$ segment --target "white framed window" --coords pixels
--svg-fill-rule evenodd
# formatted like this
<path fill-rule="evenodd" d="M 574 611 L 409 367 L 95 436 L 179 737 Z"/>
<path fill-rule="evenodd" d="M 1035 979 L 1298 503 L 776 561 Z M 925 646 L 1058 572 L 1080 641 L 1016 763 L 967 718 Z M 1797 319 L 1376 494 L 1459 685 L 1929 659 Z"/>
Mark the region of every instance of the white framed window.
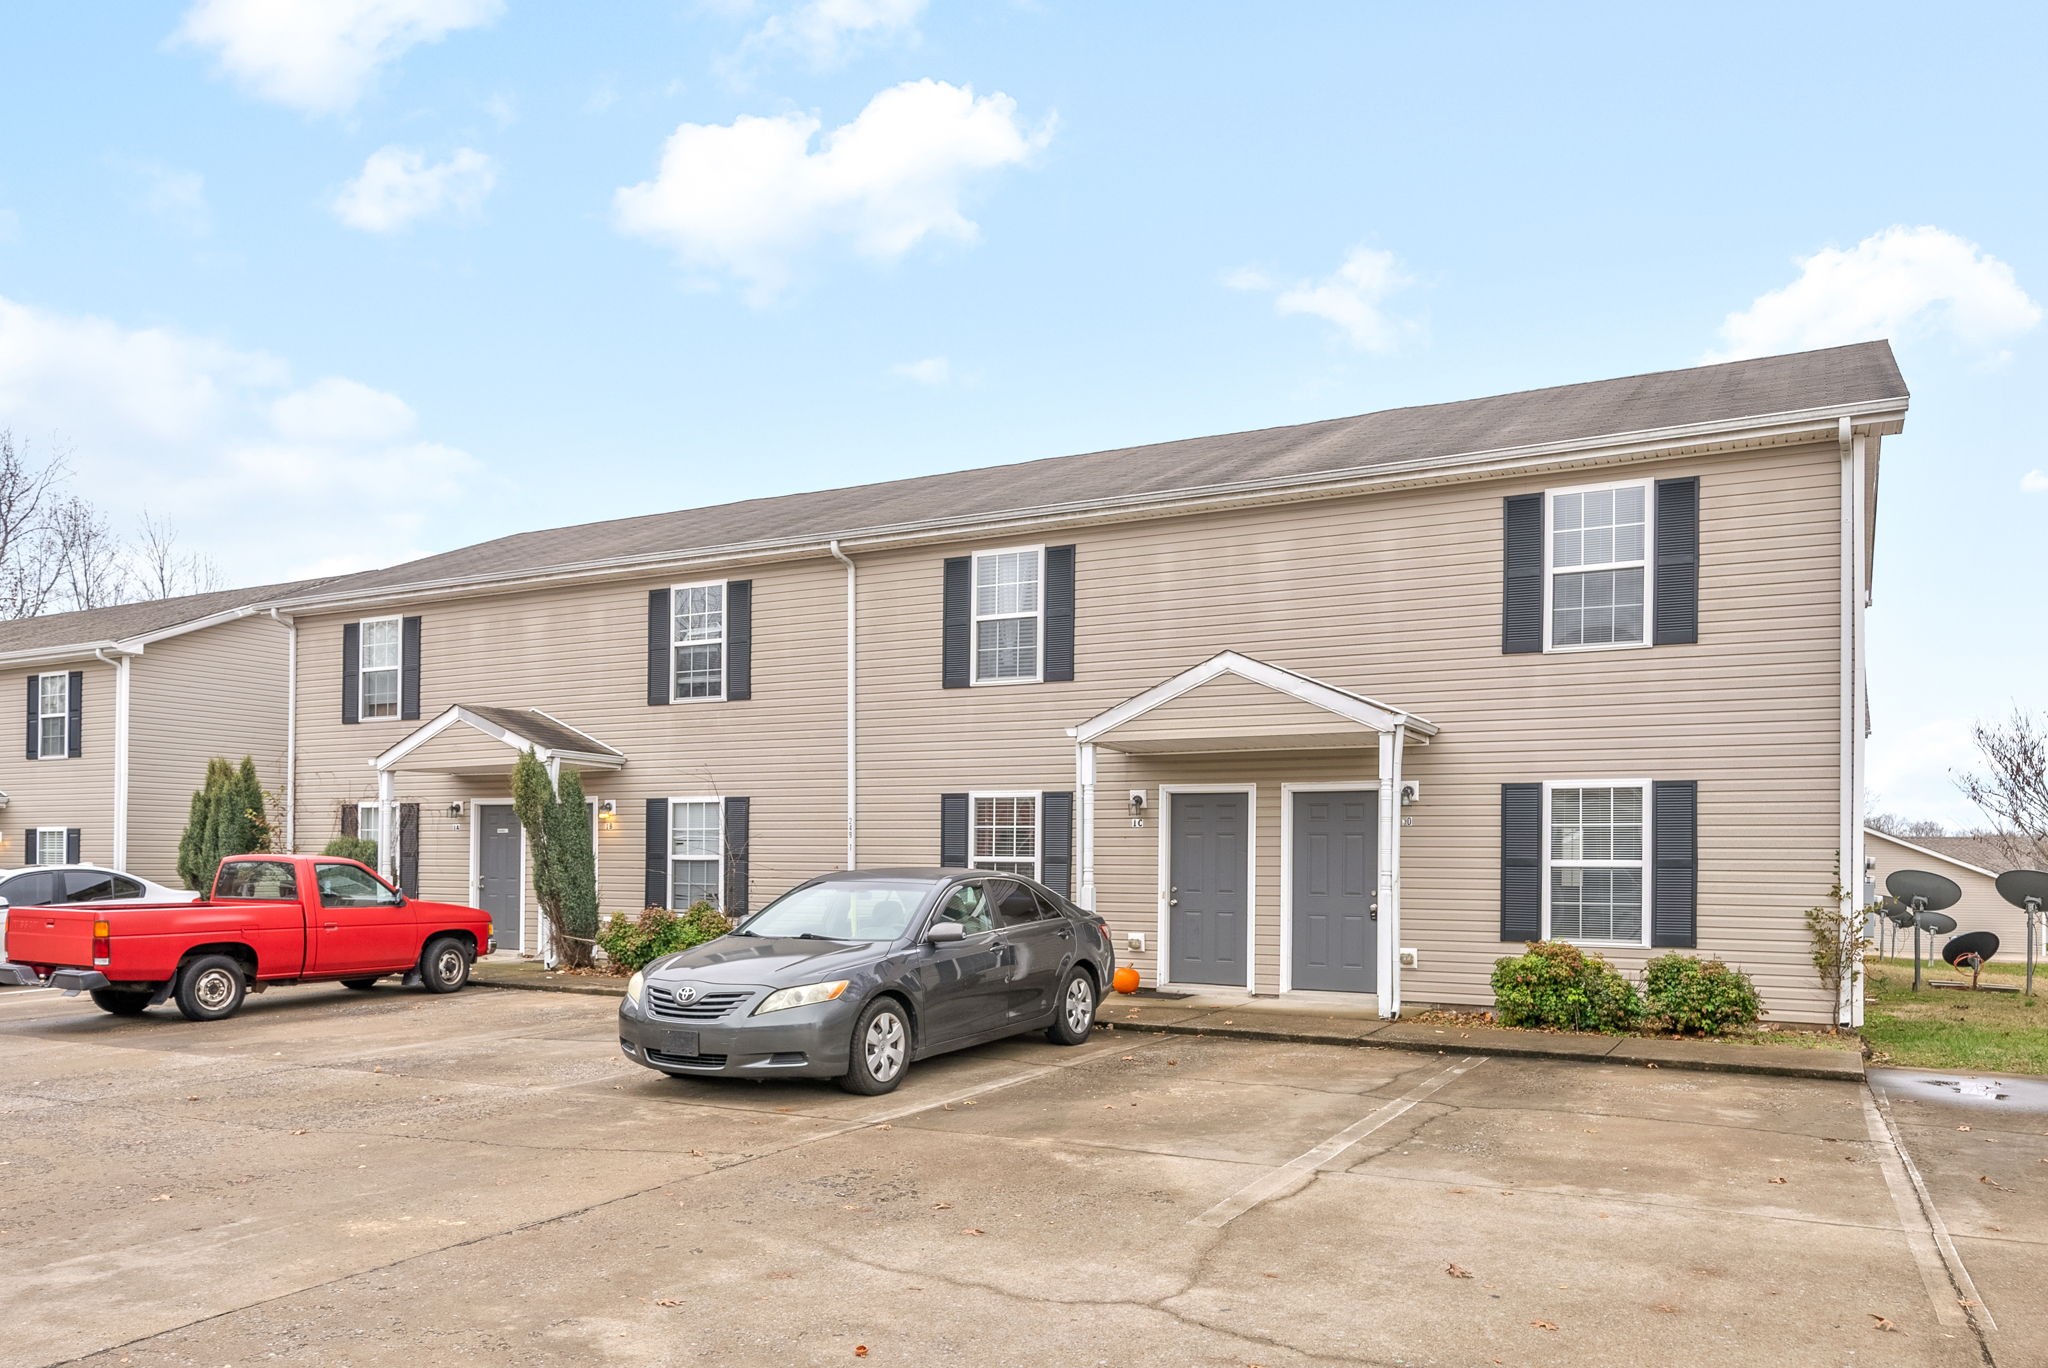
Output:
<path fill-rule="evenodd" d="M 378 843 L 381 857 L 382 845 L 383 805 L 374 801 L 357 803 L 357 834 L 359 838 Z"/>
<path fill-rule="evenodd" d="M 1546 491 L 1545 645 L 1548 650 L 1595 649 L 1646 645 L 1653 583 L 1648 572 L 1651 554 L 1650 481 Z"/>
<path fill-rule="evenodd" d="M 1044 547 L 984 551 L 973 556 L 973 601 L 972 684 L 1037 682 L 1042 678 Z"/>
<path fill-rule="evenodd" d="M 724 698 L 726 690 L 726 585 L 724 581 L 671 587 L 672 635 L 672 701 Z"/>
<path fill-rule="evenodd" d="M 401 677 L 403 665 L 403 627 L 401 617 L 362 620 L 359 625 L 359 716 L 362 720 L 397 719 L 401 710 Z"/>
<path fill-rule="evenodd" d="M 716 798 L 674 798 L 670 800 L 670 870 L 668 907 L 679 912 L 701 900 L 723 909 L 723 802 Z"/>
<path fill-rule="evenodd" d="M 32 857 L 31 862 L 36 865 L 63 865 L 68 863 L 68 841 L 66 828 L 36 828 L 34 832 L 34 848 L 30 853 Z"/>
<path fill-rule="evenodd" d="M 1545 784 L 1545 873 L 1544 896 L 1545 938 L 1590 945 L 1643 946 L 1648 945 L 1648 876 L 1651 856 L 1648 819 L 1651 784 L 1646 780 L 1620 781 L 1565 781 Z"/>
<path fill-rule="evenodd" d="M 971 867 L 1039 877 L 1040 867 L 1039 815 L 1040 795 L 1036 792 L 970 793 L 969 863 Z"/>
<path fill-rule="evenodd" d="M 38 704 L 38 759 L 67 758 L 69 754 L 69 722 L 70 704 L 69 675 L 64 673 L 46 673 L 38 676 L 37 696 Z"/>

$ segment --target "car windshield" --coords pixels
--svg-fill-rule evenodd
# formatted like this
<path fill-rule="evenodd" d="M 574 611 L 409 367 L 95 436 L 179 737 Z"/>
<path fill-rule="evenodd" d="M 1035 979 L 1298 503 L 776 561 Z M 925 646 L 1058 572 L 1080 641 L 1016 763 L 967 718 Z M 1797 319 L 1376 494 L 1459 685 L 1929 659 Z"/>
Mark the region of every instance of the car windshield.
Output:
<path fill-rule="evenodd" d="M 822 882 L 794 889 L 741 924 L 739 933 L 761 937 L 812 937 L 855 942 L 892 941 L 902 936 L 931 892 L 931 885 L 919 882 Z"/>

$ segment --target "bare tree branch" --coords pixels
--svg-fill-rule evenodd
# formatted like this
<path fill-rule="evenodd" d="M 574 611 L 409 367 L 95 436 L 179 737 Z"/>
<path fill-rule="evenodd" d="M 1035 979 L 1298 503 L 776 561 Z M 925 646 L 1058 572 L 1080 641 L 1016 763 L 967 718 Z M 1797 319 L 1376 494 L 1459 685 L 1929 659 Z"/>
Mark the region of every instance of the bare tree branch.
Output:
<path fill-rule="evenodd" d="M 50 519 L 68 469 L 61 455 L 42 461 L 35 460 L 24 445 L 18 447 L 10 430 L 0 429 L 0 618 L 13 619 L 37 615 L 50 608 L 66 569 L 51 534 Z"/>
<path fill-rule="evenodd" d="M 1964 774 L 1956 781 L 1964 794 L 1991 820 L 1991 835 L 2001 842 L 2006 859 L 2015 867 L 2048 868 L 2048 727 L 2017 707 L 2005 722 L 1979 723 L 1972 728 L 1983 771 Z"/>
<path fill-rule="evenodd" d="M 224 586 L 217 564 L 201 554 L 181 552 L 175 525 L 167 518 L 159 519 L 145 510 L 133 554 L 136 564 L 137 594 L 144 599 L 158 599 L 213 591 Z"/>
<path fill-rule="evenodd" d="M 128 552 L 98 508 L 79 496 L 67 496 L 53 505 L 49 532 L 62 568 L 65 596 L 73 609 L 98 609 L 131 600 L 131 580 L 126 563 Z"/>

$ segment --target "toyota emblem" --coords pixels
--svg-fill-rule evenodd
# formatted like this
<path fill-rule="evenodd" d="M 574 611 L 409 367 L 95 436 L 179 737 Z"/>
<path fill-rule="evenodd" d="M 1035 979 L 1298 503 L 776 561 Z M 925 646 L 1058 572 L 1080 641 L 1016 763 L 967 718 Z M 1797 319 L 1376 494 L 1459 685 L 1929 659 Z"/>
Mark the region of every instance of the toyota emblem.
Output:
<path fill-rule="evenodd" d="M 698 997 L 698 990 L 693 986 L 683 986 L 675 990 L 674 997 L 678 1003 L 685 1004 L 693 1002 Z"/>

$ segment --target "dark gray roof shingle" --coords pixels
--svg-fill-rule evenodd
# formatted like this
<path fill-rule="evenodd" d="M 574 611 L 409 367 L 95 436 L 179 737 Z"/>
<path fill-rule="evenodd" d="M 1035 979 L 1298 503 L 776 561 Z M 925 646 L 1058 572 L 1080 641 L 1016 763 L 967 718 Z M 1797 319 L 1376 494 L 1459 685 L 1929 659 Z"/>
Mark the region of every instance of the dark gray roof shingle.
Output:
<path fill-rule="evenodd" d="M 1170 442 L 521 533 L 330 582 L 318 597 L 345 597 L 418 585 L 533 574 L 604 559 L 693 555 L 768 540 L 857 536 L 866 531 L 937 518 L 969 520 L 1104 499 L 1160 497 L 1242 482 L 1333 475 L 1416 461 L 1791 413 L 1827 407 L 1905 399 L 1907 392 L 1888 344 L 1878 341 L 1790 355 L 1746 360 L 1239 433 Z"/>
<path fill-rule="evenodd" d="M 546 750 L 618 755 L 622 753 L 591 735 L 560 721 L 537 709 L 471 704 L 455 705 Z"/>
<path fill-rule="evenodd" d="M 128 639 L 179 626 L 238 608 L 282 599 L 309 591 L 324 582 L 316 579 L 203 593 L 117 605 L 105 608 L 54 613 L 0 623 L 0 654 L 37 650 L 52 650 Z"/>

